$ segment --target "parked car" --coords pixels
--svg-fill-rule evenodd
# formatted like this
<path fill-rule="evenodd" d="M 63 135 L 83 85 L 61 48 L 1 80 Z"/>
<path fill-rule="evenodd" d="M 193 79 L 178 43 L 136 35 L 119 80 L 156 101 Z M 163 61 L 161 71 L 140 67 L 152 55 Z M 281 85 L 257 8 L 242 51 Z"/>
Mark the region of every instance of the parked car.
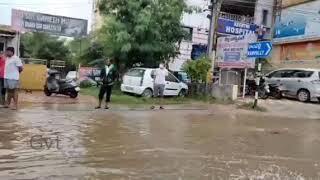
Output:
<path fill-rule="evenodd" d="M 153 90 L 154 80 L 152 77 L 153 72 L 154 74 L 155 69 L 147 68 L 135 68 L 131 69 L 125 74 L 123 78 L 123 82 L 121 85 L 121 91 L 124 92 L 131 93 L 143 96 L 144 97 L 152 97 L 153 95 Z M 166 84 L 164 94 L 166 96 L 179 96 L 183 97 L 187 95 L 188 90 L 188 86 L 184 83 L 177 79 L 173 74 L 169 72 L 169 74 L 166 78 Z"/>
<path fill-rule="evenodd" d="M 270 84 L 276 84 L 281 85 L 283 90 L 284 90 L 283 94 L 284 96 L 297 98 L 298 100 L 302 102 L 315 101 L 320 101 L 320 70 L 318 69 L 313 69 L 294 68 L 290 69 L 280 69 L 272 72 L 266 75 L 266 82 Z"/>
<path fill-rule="evenodd" d="M 178 78 L 178 81 L 179 79 L 182 83 L 183 82 L 187 84 L 190 84 L 191 82 L 191 80 L 187 73 L 183 71 L 176 71 L 172 72 L 174 76 Z"/>

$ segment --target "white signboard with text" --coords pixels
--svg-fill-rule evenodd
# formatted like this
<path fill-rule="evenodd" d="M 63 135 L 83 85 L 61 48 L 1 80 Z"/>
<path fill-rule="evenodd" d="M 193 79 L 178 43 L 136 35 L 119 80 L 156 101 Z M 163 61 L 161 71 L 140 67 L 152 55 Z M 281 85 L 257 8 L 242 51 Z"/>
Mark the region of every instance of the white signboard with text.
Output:
<path fill-rule="evenodd" d="M 224 68 L 254 68 L 255 66 L 255 58 L 248 58 L 247 53 L 248 55 L 248 47 L 250 43 L 253 43 L 257 41 L 257 37 L 254 35 L 241 35 L 239 36 L 234 36 L 222 37 L 218 38 L 217 47 L 216 61 L 217 61 L 219 67 Z"/>

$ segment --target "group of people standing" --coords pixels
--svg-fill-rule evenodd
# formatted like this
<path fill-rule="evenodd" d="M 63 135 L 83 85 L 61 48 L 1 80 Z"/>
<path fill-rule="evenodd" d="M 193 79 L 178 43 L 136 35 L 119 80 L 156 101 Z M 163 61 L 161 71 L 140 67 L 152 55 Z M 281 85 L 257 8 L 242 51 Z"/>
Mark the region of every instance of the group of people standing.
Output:
<path fill-rule="evenodd" d="M 18 94 L 20 74 L 23 70 L 23 65 L 21 59 L 15 55 L 15 49 L 12 47 L 8 47 L 4 54 L 0 54 L 0 108 L 9 108 L 11 104 L 11 101 L 13 98 L 14 104 L 11 109 L 16 110 L 18 107 Z M 116 76 L 116 70 L 113 64 L 113 61 L 108 59 L 105 63 L 105 67 L 102 69 L 100 77 L 102 82 L 99 94 L 99 101 L 98 106 L 95 108 L 100 110 L 104 96 L 106 95 L 106 99 L 105 109 L 109 109 L 109 104 L 111 100 L 111 96 L 112 90 Z M 161 63 L 158 68 L 153 75 L 154 81 L 154 97 L 159 97 L 163 98 L 165 87 L 165 77 L 168 76 L 168 72 L 165 68 L 164 64 Z M 155 110 L 155 105 L 150 108 Z M 160 105 L 160 110 L 164 107 Z M 161 104 L 161 101 L 158 103 Z"/>
<path fill-rule="evenodd" d="M 15 49 L 12 47 L 8 47 L 5 52 L 4 54 L 0 54 L 0 107 L 3 108 L 9 108 L 11 104 L 12 98 L 14 102 L 14 103 L 12 107 L 13 110 L 17 110 L 18 106 L 18 94 L 19 84 L 20 74 L 23 70 L 23 65 L 21 60 L 19 57 L 15 56 Z"/>

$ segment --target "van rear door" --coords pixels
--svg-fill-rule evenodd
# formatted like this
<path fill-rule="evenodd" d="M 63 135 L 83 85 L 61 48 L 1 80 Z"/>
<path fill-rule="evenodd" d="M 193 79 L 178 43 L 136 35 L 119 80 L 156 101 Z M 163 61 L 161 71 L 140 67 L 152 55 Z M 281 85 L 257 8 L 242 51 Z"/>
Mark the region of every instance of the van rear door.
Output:
<path fill-rule="evenodd" d="M 143 82 L 143 78 L 145 73 L 145 70 L 143 69 L 131 69 L 124 75 L 123 80 L 123 84 L 129 86 L 141 86 Z"/>

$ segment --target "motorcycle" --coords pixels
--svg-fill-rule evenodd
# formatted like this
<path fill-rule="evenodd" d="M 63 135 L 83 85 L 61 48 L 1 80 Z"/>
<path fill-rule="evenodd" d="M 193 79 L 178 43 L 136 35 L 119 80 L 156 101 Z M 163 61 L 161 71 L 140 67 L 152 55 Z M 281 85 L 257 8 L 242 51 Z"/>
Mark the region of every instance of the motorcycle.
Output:
<path fill-rule="evenodd" d="M 270 84 L 266 83 L 265 79 L 261 77 L 260 82 L 258 89 L 258 94 L 260 99 L 269 99 L 267 98 L 272 97 L 277 99 L 281 99 L 283 95 L 283 90 L 281 89 L 281 85 L 274 84 Z"/>
<path fill-rule="evenodd" d="M 45 95 L 50 96 L 53 94 L 61 94 L 69 96 L 72 98 L 77 98 L 80 90 L 80 88 L 77 82 L 73 80 L 69 79 L 71 80 L 60 79 L 60 74 L 58 71 L 54 70 L 50 70 L 48 73 L 48 76 L 46 82 L 44 86 L 44 91 Z"/>

